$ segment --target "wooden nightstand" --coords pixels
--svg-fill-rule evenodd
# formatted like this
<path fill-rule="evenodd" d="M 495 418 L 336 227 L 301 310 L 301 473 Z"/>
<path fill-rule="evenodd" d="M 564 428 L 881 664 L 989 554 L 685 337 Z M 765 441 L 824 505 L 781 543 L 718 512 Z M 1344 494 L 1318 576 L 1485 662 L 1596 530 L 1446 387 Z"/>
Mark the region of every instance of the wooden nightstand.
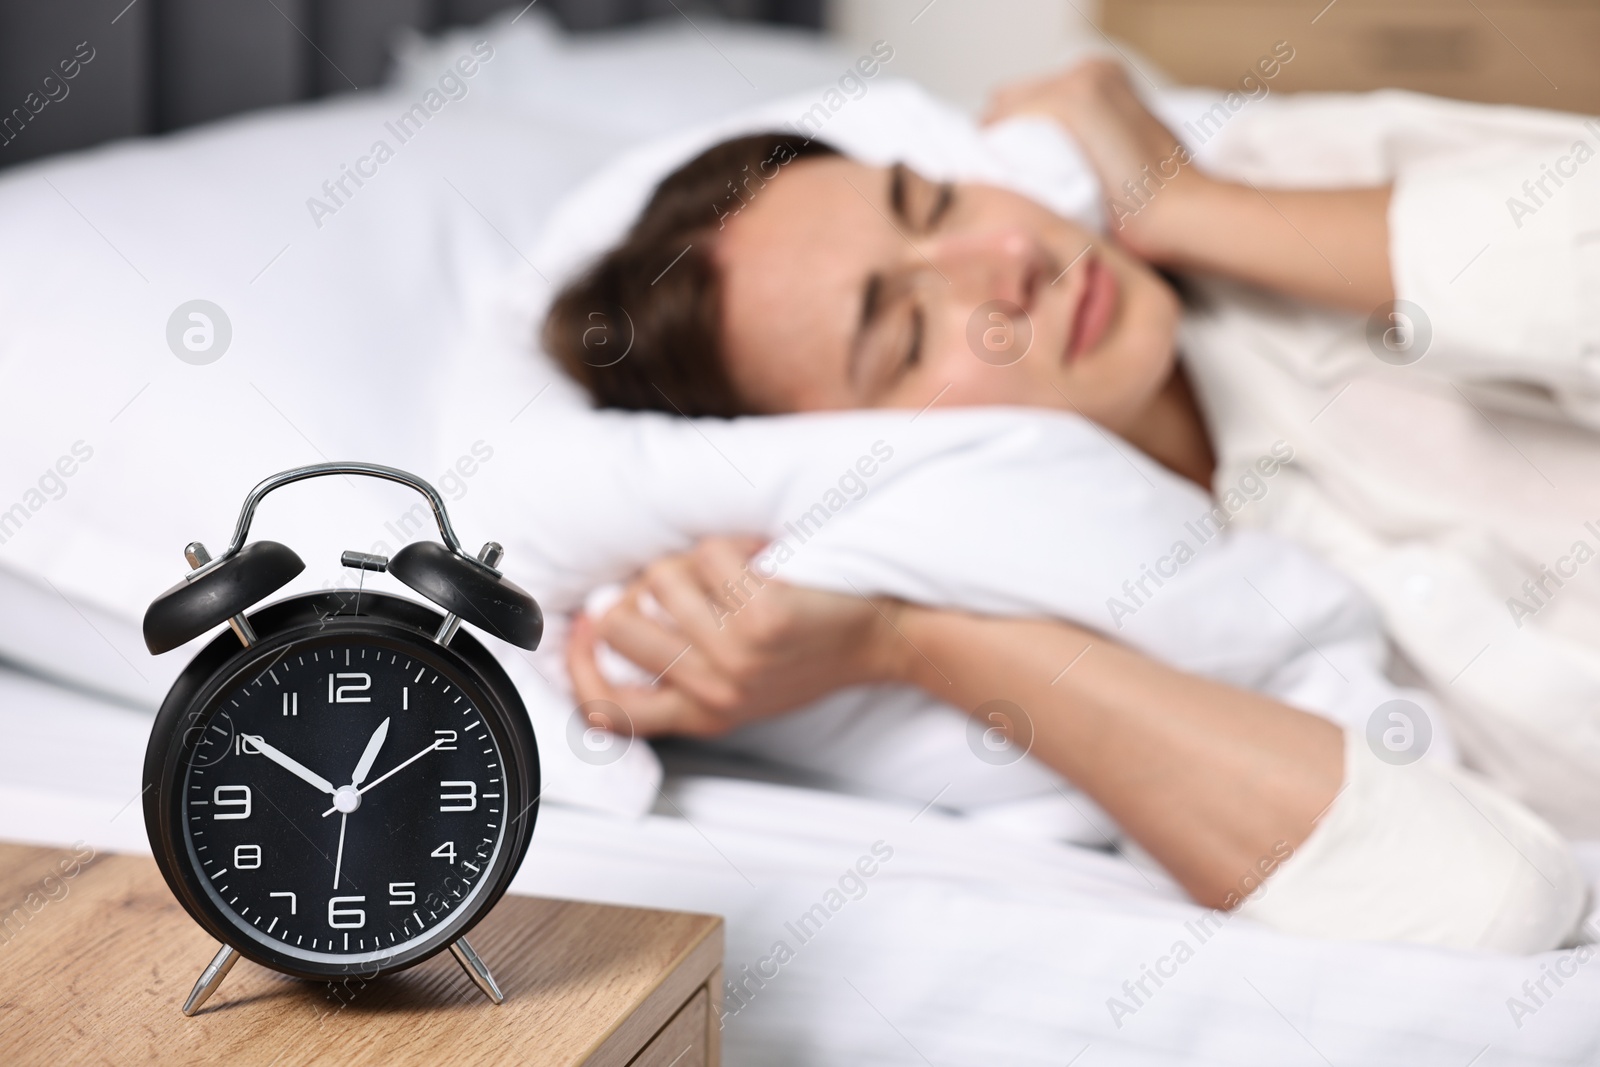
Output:
<path fill-rule="evenodd" d="M 217 946 L 177 905 L 148 856 L 99 855 L 75 871 L 71 851 L 0 844 L 0 1017 L 4 1022 L 0 1059 L 9 1064 L 118 1063 L 341 1064 L 494 1064 L 712 1067 L 718 1063 L 723 925 L 720 917 L 514 896 L 506 896 L 472 934 L 474 945 L 493 969 L 508 999 L 499 1008 L 488 1004 L 447 953 L 385 980 L 332 986 L 288 979 L 243 960 L 199 1015 L 185 1019 L 179 1006 Z"/>

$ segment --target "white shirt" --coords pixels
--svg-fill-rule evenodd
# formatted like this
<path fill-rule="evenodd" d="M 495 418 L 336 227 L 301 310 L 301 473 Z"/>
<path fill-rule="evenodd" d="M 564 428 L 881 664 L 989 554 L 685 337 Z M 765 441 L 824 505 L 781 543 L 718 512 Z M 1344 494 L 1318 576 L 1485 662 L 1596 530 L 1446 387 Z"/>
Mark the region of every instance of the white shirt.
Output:
<path fill-rule="evenodd" d="M 1389 216 L 1391 258 L 1402 319 L 1380 318 L 1370 343 L 1364 316 L 1322 311 L 1223 282 L 1201 284 L 1202 306 L 1186 316 L 1179 341 L 1217 446 L 1219 492 L 1282 439 L 1295 449 L 1295 460 L 1236 520 L 1271 528 L 1314 548 L 1358 582 L 1381 608 L 1404 674 L 1414 671 L 1440 699 L 1464 758 L 1573 836 L 1600 837 L 1600 120 L 1521 109 L 1462 104 L 1401 93 L 1307 97 L 1275 102 L 1236 122 L 1206 162 L 1219 173 L 1279 186 L 1396 183 Z"/>

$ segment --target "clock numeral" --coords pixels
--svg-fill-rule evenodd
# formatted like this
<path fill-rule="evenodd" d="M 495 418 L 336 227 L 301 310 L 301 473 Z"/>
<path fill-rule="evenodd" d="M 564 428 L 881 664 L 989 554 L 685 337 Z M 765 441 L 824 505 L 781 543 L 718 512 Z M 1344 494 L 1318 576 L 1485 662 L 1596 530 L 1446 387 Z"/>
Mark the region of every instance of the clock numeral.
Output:
<path fill-rule="evenodd" d="M 262 864 L 262 850 L 259 844 L 242 844 L 235 847 L 234 852 L 234 868 L 239 869 L 259 869 Z"/>
<path fill-rule="evenodd" d="M 234 809 L 227 812 L 219 811 L 214 814 L 214 820 L 241 820 L 249 818 L 252 810 L 252 794 L 249 786 L 241 785 L 220 785 L 215 788 L 213 794 L 213 802 L 216 807 Z"/>
<path fill-rule="evenodd" d="M 235 736 L 234 750 L 236 755 L 259 755 L 263 753 L 256 743 L 258 738 L 252 735 L 240 734 Z"/>
<path fill-rule="evenodd" d="M 269 898 L 288 897 L 291 917 L 297 913 L 297 893 L 286 891 L 279 892 L 271 892 L 268 894 Z"/>
<path fill-rule="evenodd" d="M 298 692 L 294 693 L 285 693 L 282 697 L 282 716 L 298 716 Z"/>
<path fill-rule="evenodd" d="M 341 672 L 336 674 L 330 672 L 328 677 L 329 703 L 370 702 L 371 696 L 354 695 L 365 692 L 371 688 L 371 678 L 369 674 L 363 673 Z M 347 678 L 355 681 L 344 682 Z M 336 678 L 340 684 L 336 684 Z"/>
<path fill-rule="evenodd" d="M 456 751 L 457 731 L 445 729 L 434 731 L 437 739 L 435 745 L 436 749 L 440 751 Z"/>
<path fill-rule="evenodd" d="M 476 809 L 477 803 L 476 783 L 472 781 L 441 781 L 440 786 L 440 812 L 472 811 Z"/>
<path fill-rule="evenodd" d="M 365 910 L 358 908 L 346 907 L 342 905 L 365 903 L 365 896 L 331 897 L 328 904 L 328 926 L 338 929 L 358 929 L 364 927 L 366 918 Z"/>
<path fill-rule="evenodd" d="M 449 862 L 453 864 L 456 858 L 456 851 L 453 841 L 447 841 L 443 843 L 430 854 L 433 857 L 444 858 Z"/>
<path fill-rule="evenodd" d="M 389 882 L 390 906 L 411 906 L 416 903 L 415 882 Z"/>

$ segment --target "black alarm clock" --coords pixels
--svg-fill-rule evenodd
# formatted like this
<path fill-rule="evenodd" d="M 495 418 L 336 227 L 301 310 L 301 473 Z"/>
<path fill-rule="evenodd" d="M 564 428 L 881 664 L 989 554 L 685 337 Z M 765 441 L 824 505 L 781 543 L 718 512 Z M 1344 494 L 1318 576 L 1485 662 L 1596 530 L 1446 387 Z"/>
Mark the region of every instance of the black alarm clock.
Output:
<path fill-rule="evenodd" d="M 491 541 L 476 558 L 462 551 L 435 488 L 413 474 L 369 463 L 326 463 L 282 472 L 259 483 L 246 498 L 229 549 L 213 560 L 198 542 L 184 550 L 193 571 L 149 605 L 142 628 L 150 653 L 161 654 L 227 623 L 177 678 L 155 720 L 144 763 L 144 814 L 153 853 L 169 888 L 194 920 L 222 944 L 182 1008 L 187 1016 L 197 1012 L 241 955 L 284 974 L 314 980 L 370 979 L 414 965 L 448 947 L 481 990 L 498 1005 L 504 994 L 465 936 L 502 896 L 527 852 L 540 794 L 539 754 L 525 708 L 510 678 L 462 620 L 523 649 L 538 646 L 543 620 L 535 600 L 496 570 L 502 548 Z M 390 573 L 438 608 L 390 594 L 341 590 L 294 595 L 246 613 L 305 569 L 301 558 L 279 542 L 246 540 L 256 507 L 267 494 L 294 481 L 326 475 L 366 475 L 409 485 L 429 499 L 441 539 L 409 543 L 391 557 L 343 552 L 345 566 Z"/>

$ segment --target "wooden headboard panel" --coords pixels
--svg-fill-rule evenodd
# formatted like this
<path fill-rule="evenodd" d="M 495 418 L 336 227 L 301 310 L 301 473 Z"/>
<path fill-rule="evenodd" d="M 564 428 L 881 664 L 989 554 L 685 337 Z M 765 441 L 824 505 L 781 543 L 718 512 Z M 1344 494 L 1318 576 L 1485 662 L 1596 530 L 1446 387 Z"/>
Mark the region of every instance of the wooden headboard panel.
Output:
<path fill-rule="evenodd" d="M 121 137 L 164 132 L 238 112 L 377 85 L 385 75 L 392 36 L 401 26 L 431 31 L 454 25 L 476 23 L 507 7 L 522 8 L 527 0 L 73 0 L 0 0 L 0 167 Z M 571 30 L 594 30 L 654 17 L 714 12 L 726 17 L 820 26 L 821 0 L 538 0 L 539 10 L 551 12 Z"/>

